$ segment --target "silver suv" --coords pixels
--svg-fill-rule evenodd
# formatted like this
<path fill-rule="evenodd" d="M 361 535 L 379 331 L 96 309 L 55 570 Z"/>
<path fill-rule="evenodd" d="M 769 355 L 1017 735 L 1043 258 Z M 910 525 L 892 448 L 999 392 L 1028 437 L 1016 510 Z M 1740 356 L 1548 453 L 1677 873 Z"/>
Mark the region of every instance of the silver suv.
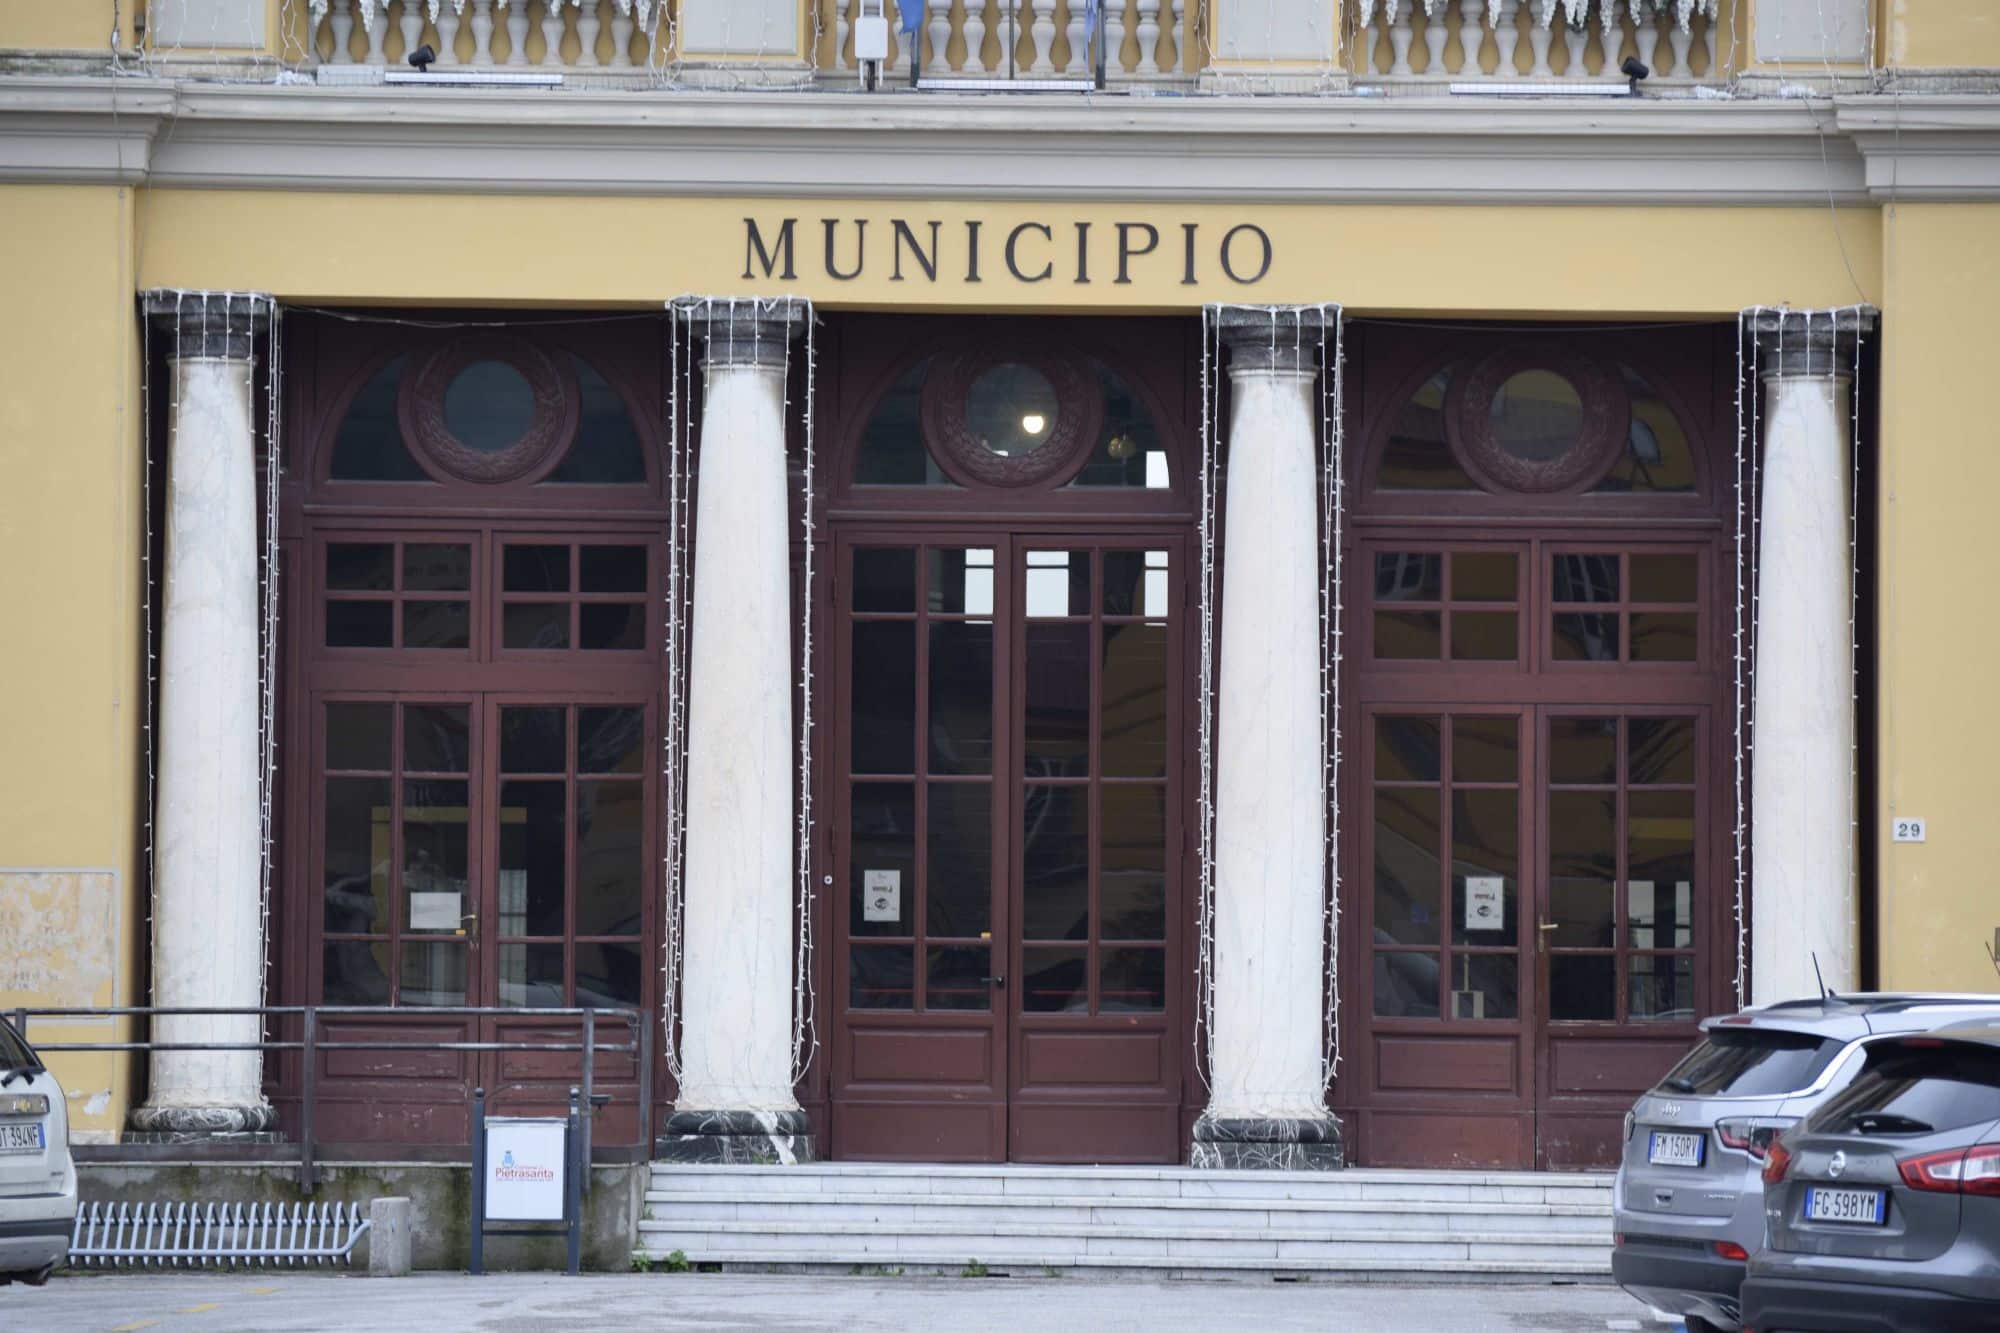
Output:
<path fill-rule="evenodd" d="M 1953 1020 L 2000 1019 L 2000 995 L 1853 994 L 1781 1003 L 1703 1021 L 1704 1040 L 1637 1102 L 1626 1120 L 1625 1144 L 1615 1186 L 1613 1273 L 1622 1288 L 1656 1308 L 1685 1316 L 1690 1333 L 1739 1328 L 1741 1287 L 1748 1257 L 1762 1247 L 1767 1233 L 1760 1175 L 1773 1140 L 1856 1078 L 1872 1039 L 1921 1032 Z"/>
<path fill-rule="evenodd" d="M 5 1019 L 0 1019 L 0 1287 L 17 1278 L 39 1286 L 66 1257 L 77 1205 L 77 1182 L 68 1142 L 67 1109 L 63 1091 L 37 1055 Z"/>

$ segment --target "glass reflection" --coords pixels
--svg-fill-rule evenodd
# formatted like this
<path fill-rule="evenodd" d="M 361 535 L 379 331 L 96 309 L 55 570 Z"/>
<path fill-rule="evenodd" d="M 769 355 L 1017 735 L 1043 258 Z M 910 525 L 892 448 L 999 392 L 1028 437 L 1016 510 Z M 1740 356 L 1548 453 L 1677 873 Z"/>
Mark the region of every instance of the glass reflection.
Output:
<path fill-rule="evenodd" d="M 1023 789 L 1022 912 L 1024 938 L 1040 940 L 1087 939 L 1089 926 L 1089 827 L 1087 786 L 1028 785 Z"/>
<path fill-rule="evenodd" d="M 991 774 L 993 762 L 993 693 L 994 629 L 991 622 L 934 621 L 929 624 L 929 771 L 940 774 Z"/>
<path fill-rule="evenodd" d="M 1374 923 L 1379 942 L 1433 946 L 1440 939 L 1437 912 L 1440 893 L 1440 798 L 1437 789 L 1376 788 L 1374 841 L 1375 887 Z"/>

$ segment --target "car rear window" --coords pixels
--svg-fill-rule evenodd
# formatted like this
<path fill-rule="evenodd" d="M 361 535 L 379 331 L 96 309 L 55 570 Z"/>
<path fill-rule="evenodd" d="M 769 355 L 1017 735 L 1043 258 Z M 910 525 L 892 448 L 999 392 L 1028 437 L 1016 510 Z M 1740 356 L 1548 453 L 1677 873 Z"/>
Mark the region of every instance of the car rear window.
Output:
<path fill-rule="evenodd" d="M 1918 1048 L 1891 1042 L 1875 1046 L 1856 1081 L 1809 1117 L 1808 1130 L 1838 1133 L 1856 1129 L 1879 1133 L 1948 1131 L 2000 1120 L 2000 1053 L 1954 1044 Z"/>
<path fill-rule="evenodd" d="M 16 1033 L 8 1022 L 0 1020 L 0 1069 L 11 1069 L 38 1066 L 39 1062 L 23 1040 Z"/>
<path fill-rule="evenodd" d="M 1713 1031 L 1660 1081 L 1659 1090 L 1672 1094 L 1711 1096 L 1782 1096 L 1807 1087 L 1843 1046 L 1839 1040 L 1783 1030 L 1754 1029 L 1721 1029 Z"/>

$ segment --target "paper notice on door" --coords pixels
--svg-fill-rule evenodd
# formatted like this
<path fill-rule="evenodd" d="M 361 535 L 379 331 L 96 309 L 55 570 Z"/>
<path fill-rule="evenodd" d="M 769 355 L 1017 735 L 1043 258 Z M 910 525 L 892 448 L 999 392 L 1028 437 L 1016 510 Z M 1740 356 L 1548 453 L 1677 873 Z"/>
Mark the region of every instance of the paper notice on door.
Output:
<path fill-rule="evenodd" d="M 410 912 L 409 929 L 415 931 L 456 931 L 461 927 L 462 895 L 454 892 L 412 892 L 409 896 Z"/>
<path fill-rule="evenodd" d="M 1504 877 L 1467 876 L 1466 880 L 1464 928 L 1468 931 L 1499 931 L 1504 929 Z"/>
<path fill-rule="evenodd" d="M 864 871 L 864 922 L 898 922 L 900 918 L 900 870 L 887 870 L 869 869 Z"/>

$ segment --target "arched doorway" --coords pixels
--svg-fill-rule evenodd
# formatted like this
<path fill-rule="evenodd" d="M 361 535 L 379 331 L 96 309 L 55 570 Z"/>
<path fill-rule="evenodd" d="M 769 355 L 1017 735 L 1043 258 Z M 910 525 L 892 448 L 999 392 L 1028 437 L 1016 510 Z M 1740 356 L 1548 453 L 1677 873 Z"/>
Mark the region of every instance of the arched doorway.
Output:
<path fill-rule="evenodd" d="M 822 416 L 836 441 L 828 490 L 832 534 L 825 802 L 832 829 L 820 938 L 829 944 L 821 1012 L 830 1012 L 829 1137 L 833 1156 L 941 1161 L 1179 1161 L 1191 1078 L 1188 829 L 1193 771 L 1195 335 L 1180 321 L 833 319 L 821 381 L 834 387 Z"/>

